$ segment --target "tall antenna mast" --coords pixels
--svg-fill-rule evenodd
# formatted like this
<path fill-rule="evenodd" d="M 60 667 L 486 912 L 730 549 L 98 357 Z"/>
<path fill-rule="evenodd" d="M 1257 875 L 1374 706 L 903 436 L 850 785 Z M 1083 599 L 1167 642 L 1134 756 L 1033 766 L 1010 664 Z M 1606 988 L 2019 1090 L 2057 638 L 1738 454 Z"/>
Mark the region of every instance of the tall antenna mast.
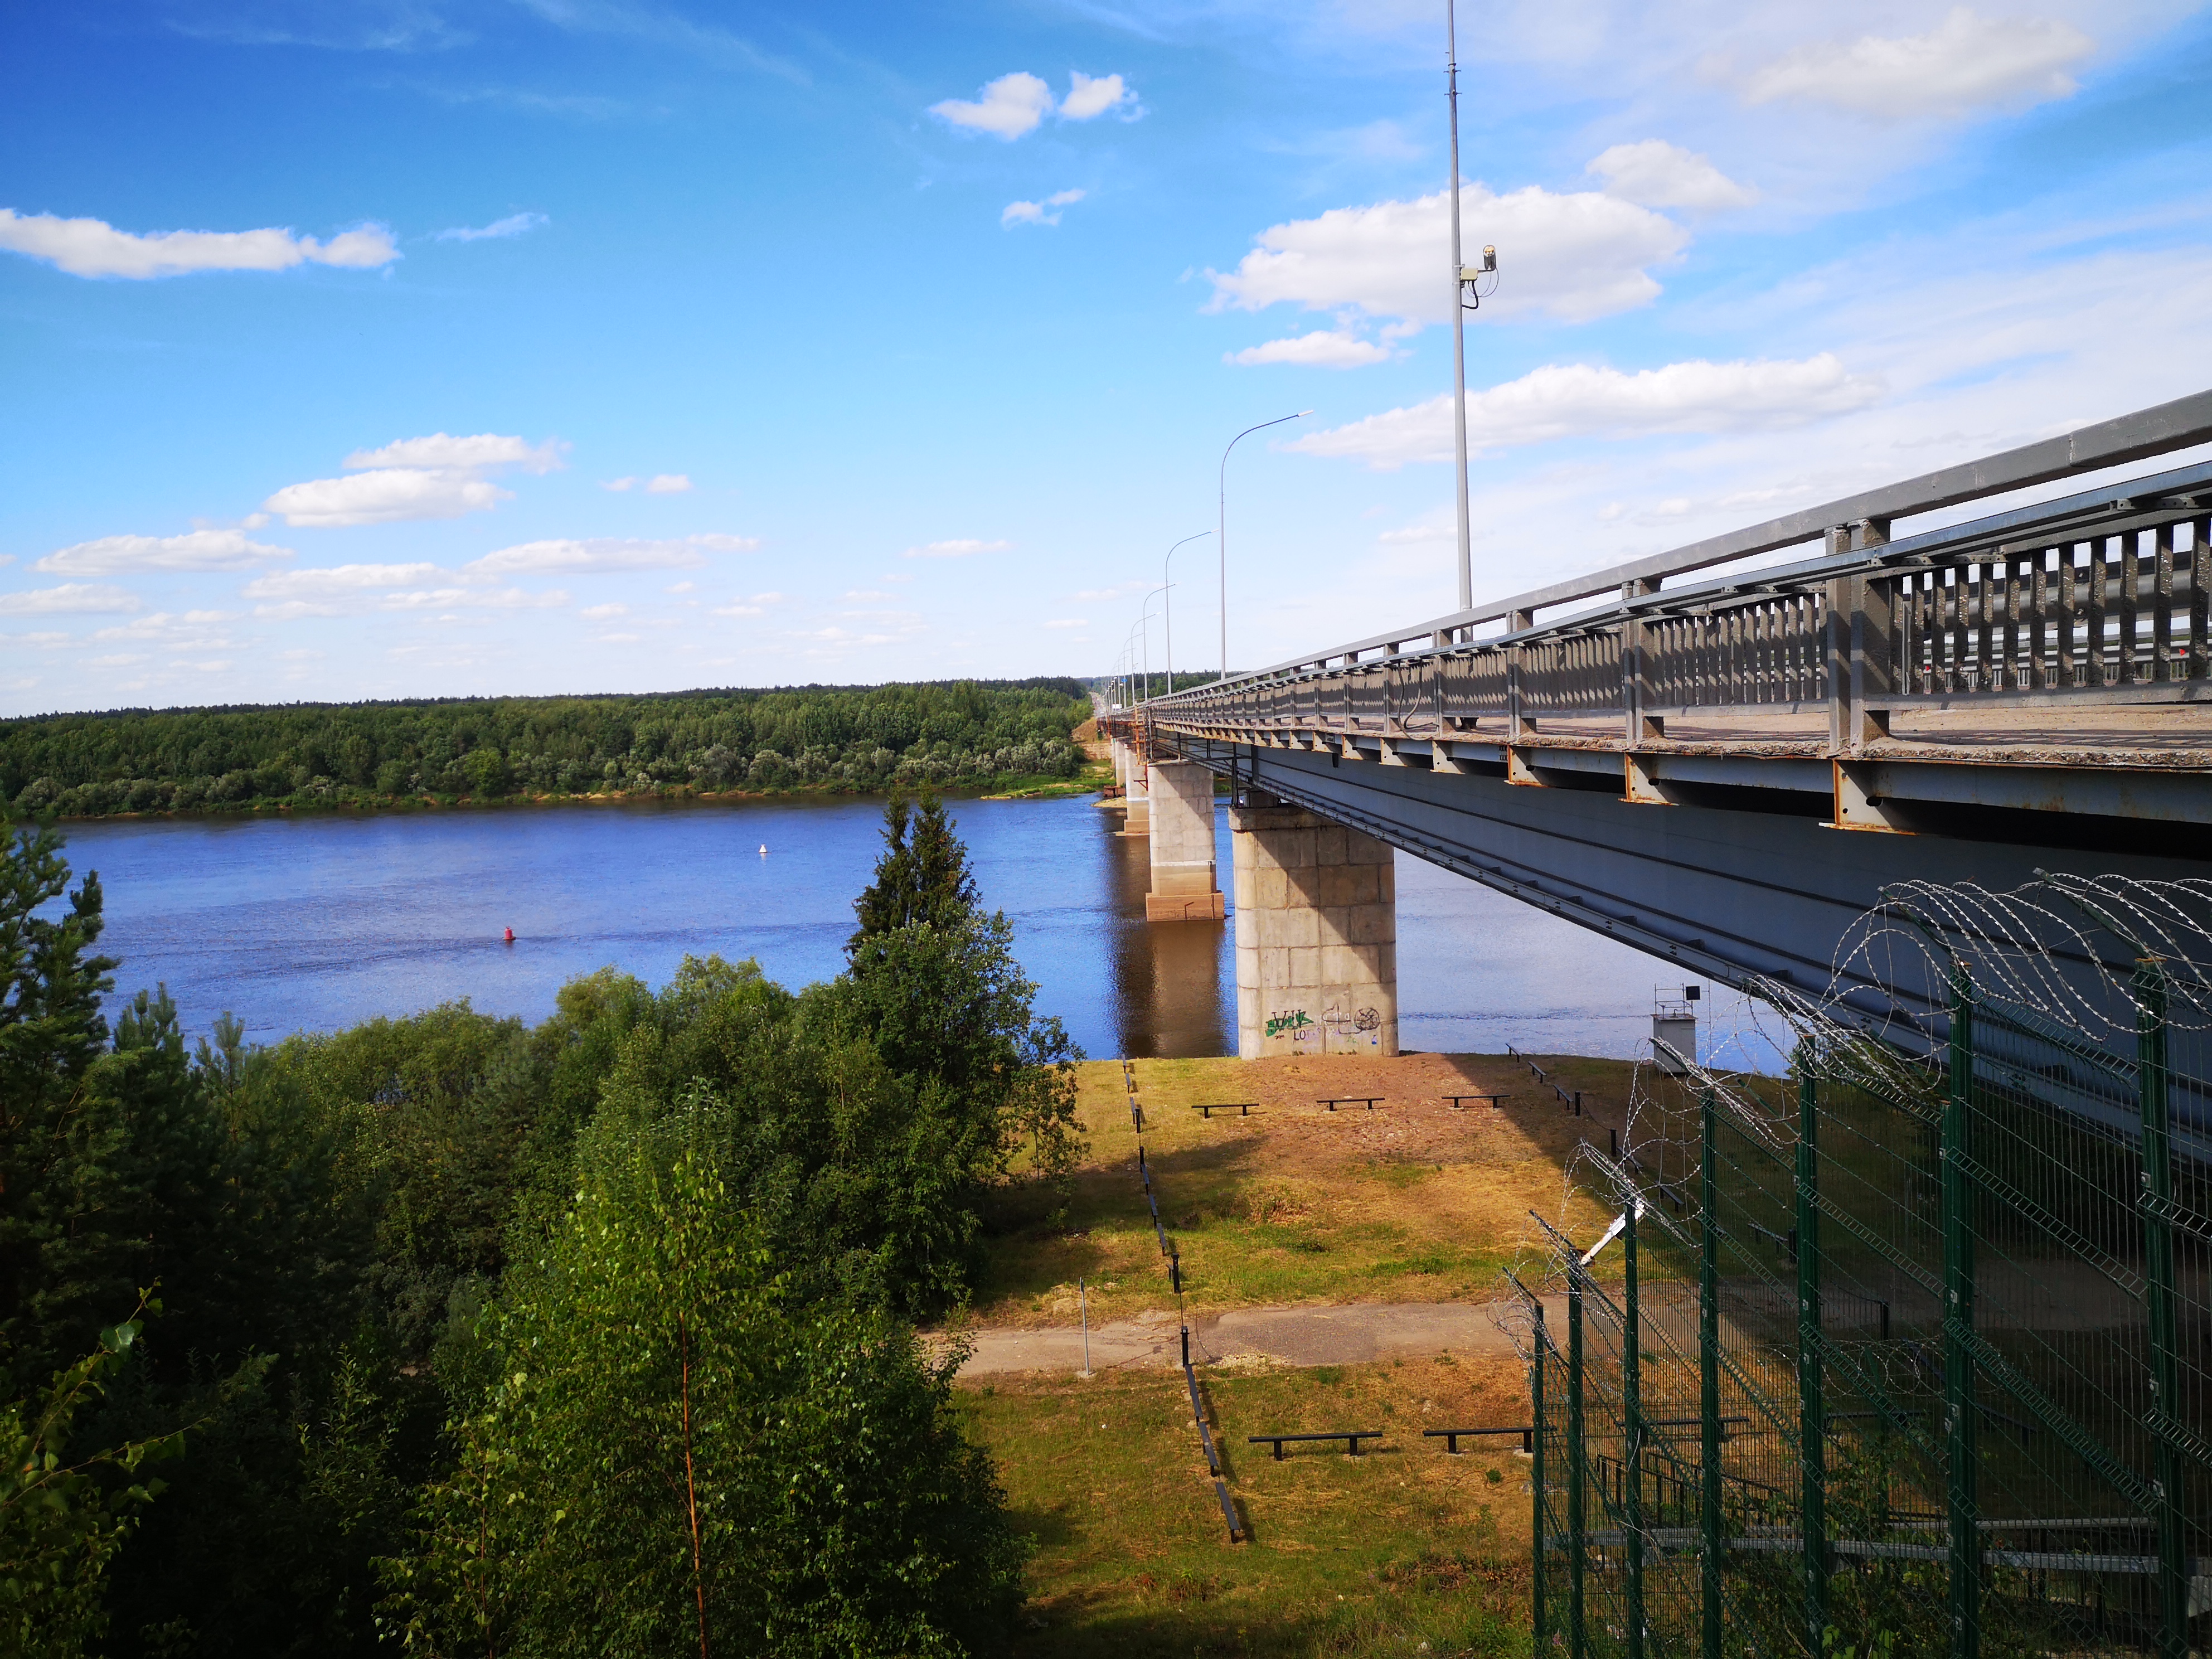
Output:
<path fill-rule="evenodd" d="M 1460 610 L 1472 610 L 1473 603 L 1470 519 L 1464 361 L 1464 326 L 1462 293 L 1465 273 L 1462 255 L 1460 195 L 1461 173 L 1458 131 L 1455 46 L 1455 0 L 1447 0 L 1448 43 L 1448 96 L 1450 131 L 1450 252 L 1452 269 L 1451 306 L 1453 337 L 1456 510 Z"/>

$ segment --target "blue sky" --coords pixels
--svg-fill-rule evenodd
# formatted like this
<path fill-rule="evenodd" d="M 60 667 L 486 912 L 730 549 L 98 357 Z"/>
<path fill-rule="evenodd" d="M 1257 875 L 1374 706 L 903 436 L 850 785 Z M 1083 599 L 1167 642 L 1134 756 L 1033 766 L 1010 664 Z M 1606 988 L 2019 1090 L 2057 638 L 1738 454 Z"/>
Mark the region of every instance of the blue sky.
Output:
<path fill-rule="evenodd" d="M 1449 608 L 1453 574 L 1441 4 L 1154 3 L 732 9 L 634 0 L 123 1 L 98 7 L 7 7 L 0 63 L 0 712 L 248 701 L 580 691 L 1111 670 L 1171 542 L 1212 526 L 1220 447 L 1241 427 L 1310 407 L 1311 416 L 1245 441 L 1231 465 L 1231 657 L 1248 666 Z M 2212 29 L 2201 6 L 2145 0 L 1919 3 L 1717 5 L 1514 0 L 1462 17 L 1466 241 L 1498 246 L 1502 283 L 1468 332 L 1477 595 L 1496 596 L 2212 384 Z M 1176 556 L 1176 661 L 1213 666 L 1218 629 L 1211 538 Z"/>

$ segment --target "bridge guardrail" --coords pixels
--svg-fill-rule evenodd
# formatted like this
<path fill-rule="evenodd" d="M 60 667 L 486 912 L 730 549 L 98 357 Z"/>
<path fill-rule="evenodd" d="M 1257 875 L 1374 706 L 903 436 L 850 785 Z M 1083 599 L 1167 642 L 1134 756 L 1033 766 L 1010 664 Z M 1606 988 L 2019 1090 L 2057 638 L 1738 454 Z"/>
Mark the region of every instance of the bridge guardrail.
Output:
<path fill-rule="evenodd" d="M 1629 581 L 1616 602 L 1540 627 L 1521 609 L 1505 635 L 1476 642 L 1458 627 L 1360 645 L 1149 702 L 1140 714 L 1154 724 L 1206 736 L 1293 730 L 1414 738 L 1644 744 L 1666 741 L 1668 723 L 1726 712 L 1827 717 L 1822 752 L 1845 757 L 1886 741 L 1899 711 L 2027 706 L 2078 708 L 2212 701 L 2212 462 L 2132 480 L 1892 542 L 1880 521 L 1832 529 L 1820 557 L 1657 592 L 1657 577 Z M 1804 753 L 1805 732 L 1782 740 Z"/>

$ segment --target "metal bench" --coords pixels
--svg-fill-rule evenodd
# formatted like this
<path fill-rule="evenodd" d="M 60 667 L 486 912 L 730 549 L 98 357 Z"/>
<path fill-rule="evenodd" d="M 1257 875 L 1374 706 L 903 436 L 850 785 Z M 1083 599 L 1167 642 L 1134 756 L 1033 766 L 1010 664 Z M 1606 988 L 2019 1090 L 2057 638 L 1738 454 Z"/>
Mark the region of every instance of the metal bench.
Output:
<path fill-rule="evenodd" d="M 1273 1445 L 1274 1461 L 1284 1461 L 1284 1449 L 1285 1443 L 1346 1441 L 1349 1454 L 1355 1456 L 1362 1455 L 1359 1444 L 1360 1440 L 1382 1438 L 1383 1431 L 1350 1431 L 1302 1432 L 1275 1435 L 1256 1435 L 1248 1437 L 1248 1443 L 1269 1443 Z"/>
<path fill-rule="evenodd" d="M 1212 1110 L 1234 1111 L 1240 1116 L 1246 1115 L 1256 1106 L 1257 1103 L 1215 1103 L 1194 1104 L 1190 1109 L 1200 1110 L 1208 1121 Z"/>
<path fill-rule="evenodd" d="M 1449 1102 L 1454 1109 L 1465 1109 L 1464 1103 L 1472 1100 L 1486 1102 L 1495 1109 L 1502 1097 L 1496 1093 L 1449 1094 L 1444 1098 Z"/>
<path fill-rule="evenodd" d="M 1445 1438 L 1449 1454 L 1459 1455 L 1457 1442 L 1460 1438 L 1507 1435 L 1516 1435 L 1521 1437 L 1522 1450 L 1534 1453 L 1534 1425 L 1513 1425 L 1510 1426 L 1424 1430 L 1424 1438 Z"/>
<path fill-rule="evenodd" d="M 1371 1112 L 1386 1097 L 1339 1097 L 1317 1098 L 1316 1103 L 1323 1104 L 1328 1110 L 1334 1112 L 1339 1105 L 1362 1103 Z"/>

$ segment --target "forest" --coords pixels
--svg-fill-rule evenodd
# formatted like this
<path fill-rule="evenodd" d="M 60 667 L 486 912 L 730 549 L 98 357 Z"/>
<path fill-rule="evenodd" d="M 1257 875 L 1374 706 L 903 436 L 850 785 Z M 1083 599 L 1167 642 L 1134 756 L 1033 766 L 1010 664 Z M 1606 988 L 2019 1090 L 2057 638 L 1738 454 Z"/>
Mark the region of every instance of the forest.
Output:
<path fill-rule="evenodd" d="M 836 979 L 791 993 L 748 963 L 691 958 L 659 990 L 610 968 L 567 984 L 542 1024 L 479 1015 L 465 1003 L 249 1048 L 230 1016 L 195 1042 L 160 988 L 114 997 L 118 963 L 99 954 L 104 896 L 93 872 L 75 885 L 53 825 L 7 829 L 0 872 L 0 1652 L 64 1659 L 89 1653 L 179 1659 L 404 1651 L 419 1655 L 988 1655 L 1019 1611 L 1027 1539 L 1011 1520 L 994 1468 L 951 1404 L 951 1361 L 921 1346 L 914 1323 L 962 1304 L 992 1228 L 1053 1223 L 1077 1157 L 1073 1048 L 1055 1020 L 1037 1018 L 1003 917 L 984 913 L 941 805 L 895 793 L 886 810 L 884 849 Z"/>
<path fill-rule="evenodd" d="M 121 813 L 192 812 L 587 796 L 1012 787 L 1076 777 L 1085 759 L 1071 732 L 1092 713 L 1084 686 L 1071 678 L 623 696 L 290 705 L 46 715 L 0 721 L 0 798 L 19 813 L 76 817 Z"/>

